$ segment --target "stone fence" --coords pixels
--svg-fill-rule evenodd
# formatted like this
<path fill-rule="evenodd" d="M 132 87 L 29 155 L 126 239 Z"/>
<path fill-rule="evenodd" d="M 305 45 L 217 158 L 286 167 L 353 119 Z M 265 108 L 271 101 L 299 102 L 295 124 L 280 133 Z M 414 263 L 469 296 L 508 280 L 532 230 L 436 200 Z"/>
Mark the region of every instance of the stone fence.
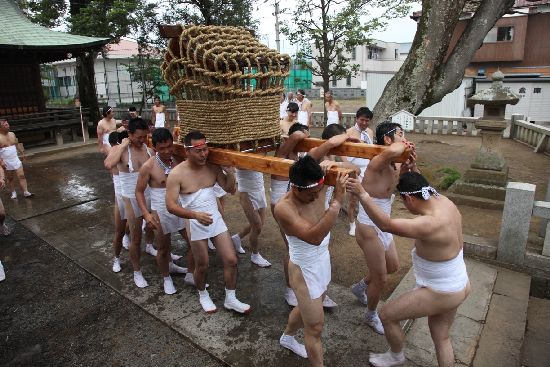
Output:
<path fill-rule="evenodd" d="M 515 140 L 530 146 L 534 148 L 534 152 L 539 153 L 550 153 L 550 128 L 543 126 L 527 122 L 524 116 L 516 114 L 512 116 L 510 131 L 510 137 Z"/>
<path fill-rule="evenodd" d="M 536 268 L 547 271 L 550 260 L 550 180 L 549 181 L 549 187 L 546 196 L 546 201 L 534 201 L 536 185 L 526 183 L 509 182 L 507 186 L 499 240 L 497 252 L 497 260 L 505 263 Z M 529 229 L 532 216 L 543 218 L 539 232 L 539 235 L 544 238 L 542 254 L 533 254 L 526 251 Z"/>

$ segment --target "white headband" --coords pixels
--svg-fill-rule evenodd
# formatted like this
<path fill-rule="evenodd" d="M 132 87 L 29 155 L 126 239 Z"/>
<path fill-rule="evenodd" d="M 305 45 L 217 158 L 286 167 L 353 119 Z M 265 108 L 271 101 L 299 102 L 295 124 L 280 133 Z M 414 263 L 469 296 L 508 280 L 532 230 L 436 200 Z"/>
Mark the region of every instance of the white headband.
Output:
<path fill-rule="evenodd" d="M 434 197 L 439 197 L 440 194 L 432 187 L 430 186 L 425 186 L 427 187 L 423 187 L 419 190 L 410 192 L 400 192 L 401 195 L 409 195 L 414 194 L 421 193 L 424 200 L 428 200 L 431 196 L 432 193 Z"/>

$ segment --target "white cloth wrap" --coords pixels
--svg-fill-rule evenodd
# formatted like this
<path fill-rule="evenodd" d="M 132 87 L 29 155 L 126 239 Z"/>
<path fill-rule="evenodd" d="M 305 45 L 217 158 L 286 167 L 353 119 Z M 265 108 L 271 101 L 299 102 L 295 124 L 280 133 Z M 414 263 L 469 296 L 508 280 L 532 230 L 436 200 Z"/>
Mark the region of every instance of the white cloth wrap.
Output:
<path fill-rule="evenodd" d="M 309 116 L 307 111 L 299 111 L 298 114 L 297 118 L 297 122 L 303 125 L 308 125 Z"/>
<path fill-rule="evenodd" d="M 463 250 L 453 259 L 446 261 L 437 262 L 424 259 L 416 254 L 416 247 L 411 250 L 413 267 L 415 275 L 417 287 L 421 288 L 426 287 L 438 292 L 445 292 L 452 293 L 462 291 L 467 285 L 469 280 L 465 264 L 463 258 Z"/>
<path fill-rule="evenodd" d="M 127 219 L 126 217 L 125 210 L 125 206 L 124 201 L 122 195 L 120 179 L 119 175 L 112 175 L 113 179 L 114 190 L 116 202 L 119 212 L 121 219 L 123 220 Z"/>
<path fill-rule="evenodd" d="M 165 127 L 165 113 L 163 112 L 156 112 L 155 115 L 155 128 L 160 128 Z"/>
<path fill-rule="evenodd" d="M 362 205 L 359 205 L 359 209 L 357 217 L 358 222 L 375 228 L 375 230 L 386 252 L 389 248 L 393 239 L 393 234 L 381 231 L 376 225 L 370 218 L 365 211 Z M 392 194 L 391 198 L 372 198 L 373 202 L 379 207 L 388 215 L 391 215 L 391 208 L 395 195 Z"/>
<path fill-rule="evenodd" d="M 160 221 L 162 229 L 163 234 L 169 234 L 177 232 L 183 229 L 185 225 L 185 220 L 179 217 L 168 212 L 166 205 L 166 188 L 150 188 L 151 196 L 151 210 L 156 211 Z"/>
<path fill-rule="evenodd" d="M 0 149 L 0 157 L 4 162 L 6 166 L 6 170 L 15 170 L 19 169 L 22 165 L 22 163 L 18 157 L 17 152 L 16 145 L 13 145 L 3 148 Z"/>
<path fill-rule="evenodd" d="M 188 219 L 189 227 L 188 236 L 190 236 L 190 240 L 194 241 L 206 239 L 214 237 L 228 230 L 226 225 L 218 209 L 216 198 L 213 187 L 203 188 L 191 194 L 180 194 L 180 204 L 185 208 L 192 211 L 205 212 L 211 214 L 212 218 L 212 224 L 205 226 L 201 224 L 195 219 Z"/>
<path fill-rule="evenodd" d="M 109 136 L 111 132 L 104 132 L 102 140 L 104 145 L 108 145 L 110 148 L 111 146 L 109 142 Z"/>
<path fill-rule="evenodd" d="M 287 115 L 287 113 L 288 101 L 284 100 L 280 105 L 280 119 L 284 119 Z"/>
<path fill-rule="evenodd" d="M 339 116 L 338 111 L 327 111 L 327 126 L 331 124 L 338 124 L 339 122 Z"/>
<path fill-rule="evenodd" d="M 279 202 L 279 201 L 288 191 L 289 181 L 287 180 L 279 180 L 271 179 L 270 196 L 271 204 L 274 205 Z"/>
<path fill-rule="evenodd" d="M 238 191 L 247 193 L 249 197 L 253 207 L 256 210 L 267 207 L 267 202 L 265 194 L 265 190 L 263 174 L 259 172 L 248 170 L 242 170 L 236 169 L 236 178 L 238 186 Z"/>
<path fill-rule="evenodd" d="M 334 190 L 334 186 L 329 186 L 326 191 L 325 200 L 325 210 L 327 210 L 329 208 L 331 199 L 332 199 L 333 194 Z"/>
<path fill-rule="evenodd" d="M 317 299 L 326 291 L 331 279 L 331 270 L 330 255 L 328 247 L 330 239 L 330 233 L 328 233 L 319 246 L 312 245 L 293 236 L 286 236 L 289 246 L 290 261 L 300 267 L 303 276 L 310 295 L 310 299 Z"/>
<path fill-rule="evenodd" d="M 134 214 L 135 218 L 143 216 L 136 199 L 135 191 L 139 173 L 137 172 L 127 173 L 129 172 L 119 172 L 119 177 L 121 189 L 121 194 L 123 198 L 128 199 L 133 209 Z M 151 192 L 148 186 L 144 193 L 146 200 L 147 206 L 150 207 L 151 197 Z M 126 218 L 128 215 L 126 212 Z"/>
<path fill-rule="evenodd" d="M 216 182 L 213 187 L 214 189 L 215 194 L 217 198 L 219 198 L 224 196 L 228 193 Z"/>

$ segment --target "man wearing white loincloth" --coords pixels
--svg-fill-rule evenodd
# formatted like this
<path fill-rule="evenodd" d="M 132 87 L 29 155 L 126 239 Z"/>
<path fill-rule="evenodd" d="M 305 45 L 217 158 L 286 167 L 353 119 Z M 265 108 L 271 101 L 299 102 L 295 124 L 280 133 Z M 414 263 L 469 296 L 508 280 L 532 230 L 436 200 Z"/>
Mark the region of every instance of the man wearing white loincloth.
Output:
<path fill-rule="evenodd" d="M 312 116 L 312 104 L 310 100 L 306 98 L 305 92 L 303 89 L 299 89 L 297 92 L 296 102 L 299 108 L 297 119 L 297 123 L 298 122 L 311 128 Z"/>
<path fill-rule="evenodd" d="M 105 106 L 102 111 L 103 118 L 98 122 L 97 129 L 98 145 L 99 151 L 106 155 L 109 153 L 110 146 L 109 141 L 109 134 L 112 132 L 117 130 L 116 123 L 112 109 L 110 106 Z"/>
<path fill-rule="evenodd" d="M 347 176 L 339 176 L 332 202 L 328 210 L 324 211 L 322 193 L 324 178 L 324 171 L 314 158 L 315 154 L 310 153 L 293 164 L 289 172 L 291 191 L 281 199 L 275 208 L 275 217 L 286 236 L 289 246 L 290 260 L 288 265 L 290 282 L 298 301 L 298 306 L 291 311 L 285 330 L 280 339 L 281 346 L 289 349 L 303 358 L 309 358 L 312 366 L 323 366 L 323 351 L 321 341 L 321 335 L 324 323 L 323 302 L 331 276 L 330 254 L 328 249 L 331 228 L 336 222 L 343 198 Z M 303 327 L 304 331 L 305 346 L 295 339 L 296 332 Z"/>
<path fill-rule="evenodd" d="M 361 142 L 368 144 L 373 144 L 374 138 L 373 131 L 368 127 L 373 115 L 372 111 L 366 107 L 360 107 L 356 113 L 356 124 L 347 130 L 348 135 L 357 139 Z M 348 199 L 348 210 L 347 212 L 350 225 L 349 233 L 351 236 L 355 236 L 356 226 L 355 220 L 356 220 L 358 204 L 356 196 L 351 195 Z M 349 157 L 348 161 L 359 167 L 360 171 L 359 180 L 362 181 L 365 172 L 370 160 L 365 158 Z"/>
<path fill-rule="evenodd" d="M 283 138 L 288 136 L 290 127 L 296 123 L 298 114 L 299 108 L 297 104 L 293 102 L 289 102 L 286 108 L 286 115 L 280 122 L 281 130 L 281 134 Z"/>
<path fill-rule="evenodd" d="M 22 163 L 18 156 L 18 153 L 22 154 L 22 151 L 19 151 L 19 145 L 18 140 L 14 133 L 10 131 L 10 127 L 7 120 L 4 119 L 0 121 L 0 161 L 6 172 L 7 183 L 7 187 L 11 195 L 11 199 L 17 199 L 17 194 L 15 190 L 15 176 L 17 176 L 21 189 L 23 192 L 24 197 L 28 198 L 34 195 L 28 191 L 27 182 Z"/>
<path fill-rule="evenodd" d="M 404 334 L 399 321 L 427 316 L 431 335 L 434 343 L 439 366 L 453 366 L 455 362 L 453 350 L 449 334 L 458 306 L 463 303 L 470 292 L 471 288 L 463 258 L 463 244 L 461 215 L 456 206 L 447 198 L 438 194 L 429 184 L 423 176 L 416 172 L 406 172 L 401 177 L 397 186 L 407 209 L 418 217 L 411 219 L 392 219 L 380 208 L 357 180 L 349 179 L 347 189 L 359 197 L 360 203 L 373 222 L 383 231 L 415 239 L 415 246 L 412 251 L 412 260 L 416 281 L 416 288 L 386 303 L 381 309 L 380 315 L 390 348 L 386 353 L 370 355 L 369 361 L 373 366 L 386 367 L 401 365 L 405 362 L 404 349 Z"/>
<path fill-rule="evenodd" d="M 251 262 L 260 267 L 268 267 L 272 264 L 264 258 L 259 252 L 258 245 L 258 240 L 262 230 L 265 221 L 267 202 L 265 193 L 264 178 L 262 173 L 254 171 L 237 169 L 236 171 L 237 187 L 240 203 L 248 222 L 242 230 L 231 237 L 237 252 L 243 254 L 245 253 L 241 241 L 245 236 L 249 235 L 249 244 L 251 251 Z"/>
<path fill-rule="evenodd" d="M 209 262 L 207 246 L 207 240 L 211 238 L 221 259 L 224 267 L 225 295 L 224 308 L 241 313 L 250 313 L 250 305 L 240 302 L 236 297 L 237 267 L 237 257 L 228 230 L 218 209 L 214 187 L 216 182 L 227 192 L 233 192 L 235 188 L 234 167 L 222 167 L 207 163 L 208 148 L 205 136 L 198 131 L 191 131 L 184 138 L 187 160 L 175 167 L 170 174 L 167 180 L 166 204 L 169 212 L 179 217 L 189 219 L 186 225 L 189 238 L 195 261 L 194 279 L 199 292 L 199 301 L 205 312 L 211 313 L 217 310 L 206 289 L 206 276 Z"/>
<path fill-rule="evenodd" d="M 169 127 L 169 124 L 167 120 L 166 113 L 167 115 L 166 106 L 162 104 L 159 96 L 155 95 L 154 98 L 154 104 L 152 108 L 151 115 L 152 123 L 155 128 L 165 127 Z"/>
<path fill-rule="evenodd" d="M 324 93 L 325 99 L 325 108 L 327 112 L 327 125 L 334 124 L 340 124 L 342 121 L 342 112 L 339 103 L 334 100 L 332 91 L 329 90 Z"/>
<path fill-rule="evenodd" d="M 376 226 L 364 211 L 363 207 L 359 207 L 357 222 L 356 241 L 363 252 L 367 263 L 368 273 L 366 277 L 352 287 L 352 291 L 362 304 L 368 305 L 365 317 L 367 324 L 380 334 L 385 333 L 377 312 L 377 306 L 386 283 L 387 275 L 393 273 L 398 270 L 399 265 L 397 253 L 392 235 L 383 231 Z M 385 122 L 378 125 L 376 131 L 377 144 L 389 147 L 371 160 L 367 167 L 361 184 L 380 208 L 390 215 L 394 195 L 393 194 L 401 173 L 414 167 L 415 151 L 410 155 L 409 162 L 405 164 L 393 162 L 408 149 L 413 149 L 412 144 L 406 141 L 403 136 L 403 131 L 399 123 Z"/>
<path fill-rule="evenodd" d="M 137 201 L 147 226 L 155 231 L 155 237 L 157 248 L 156 261 L 164 278 L 163 285 L 165 294 L 172 294 L 176 292 L 170 273 L 182 274 L 187 273 L 184 281 L 188 284 L 193 284 L 192 272 L 194 271 L 194 264 L 192 252 L 188 251 L 187 260 L 190 270 L 178 266 L 172 262 L 170 249 L 171 245 L 171 234 L 179 232 L 185 240 L 189 243 L 185 230 L 185 220 L 169 213 L 166 207 L 166 183 L 167 177 L 171 171 L 178 163 L 173 156 L 173 138 L 169 130 L 165 128 L 156 128 L 152 135 L 152 144 L 157 153 L 145 162 L 140 170 L 135 192 Z M 147 204 L 146 192 L 149 188 L 150 194 L 150 210 Z"/>
<path fill-rule="evenodd" d="M 123 199 L 125 204 L 125 213 L 130 230 L 130 246 L 129 251 L 132 264 L 134 271 L 134 281 L 137 287 L 142 288 L 149 286 L 142 274 L 140 264 L 142 232 L 143 216 L 136 199 L 135 192 L 140 168 L 153 154 L 145 144 L 147 136 L 147 124 L 143 119 L 137 118 L 130 120 L 128 128 L 129 138 L 122 140 L 121 144 L 111 149 L 104 163 L 106 168 L 110 169 L 116 166 L 118 170 L 121 190 Z M 149 253 L 154 253 L 153 243 L 153 234 L 152 230 L 146 229 L 146 251 Z"/>
<path fill-rule="evenodd" d="M 114 215 L 115 234 L 113 240 L 113 248 L 114 256 L 112 270 L 116 273 L 121 271 L 120 260 L 120 254 L 122 250 L 122 247 L 129 249 L 129 235 L 126 231 L 127 225 L 127 220 L 125 212 L 125 206 L 123 198 L 119 174 L 117 165 L 110 170 L 112 176 L 115 196 Z M 115 131 L 109 134 L 109 143 L 112 148 L 119 145 L 124 138 L 128 138 L 128 131 L 119 132 Z"/>

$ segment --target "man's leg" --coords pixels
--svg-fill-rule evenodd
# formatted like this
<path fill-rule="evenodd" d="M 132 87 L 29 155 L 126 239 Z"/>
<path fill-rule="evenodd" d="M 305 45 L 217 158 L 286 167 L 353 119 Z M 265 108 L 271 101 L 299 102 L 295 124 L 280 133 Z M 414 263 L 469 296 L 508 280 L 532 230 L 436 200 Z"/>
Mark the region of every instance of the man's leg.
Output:
<path fill-rule="evenodd" d="M 120 272 L 121 269 L 120 264 L 120 255 L 122 248 L 122 241 L 126 225 L 126 221 L 121 218 L 119 209 L 118 204 L 119 199 L 115 197 L 114 214 L 115 233 L 113 240 L 113 247 L 114 257 L 112 269 L 115 272 Z"/>
<path fill-rule="evenodd" d="M 449 333 L 450 328 L 454 320 L 456 314 L 457 308 L 438 315 L 428 316 L 428 322 L 432 339 L 435 347 L 438 363 L 439 366 L 448 367 L 453 367 L 455 362 L 453 349 L 450 338 Z"/>
<path fill-rule="evenodd" d="M 142 226 L 143 218 L 140 216 L 136 217 L 133 206 L 128 198 L 124 198 L 126 215 L 130 230 L 130 234 L 131 240 L 129 250 L 130 257 L 134 271 L 134 280 L 137 286 L 141 288 L 148 286 L 141 272 L 140 267 L 141 239 L 142 241 Z"/>
<path fill-rule="evenodd" d="M 17 176 L 19 181 L 20 186 L 24 194 L 24 196 L 31 196 L 29 191 L 28 190 L 27 185 L 27 181 L 24 172 L 23 166 L 21 165 L 16 171 Z"/>
<path fill-rule="evenodd" d="M 348 208 L 347 212 L 349 225 L 350 227 L 349 231 L 349 235 L 354 236 L 355 236 L 356 230 L 356 222 L 358 204 L 358 200 L 357 196 L 353 195 L 347 195 L 348 199 Z"/>
<path fill-rule="evenodd" d="M 369 325 L 379 334 L 383 334 L 384 332 L 376 311 L 382 292 L 386 284 L 387 279 L 386 258 L 386 254 L 384 248 L 373 227 L 358 223 L 356 239 L 364 254 L 369 272 L 368 278 L 369 282 L 366 290 L 367 300 L 367 312 L 365 316 Z"/>
<path fill-rule="evenodd" d="M 323 366 L 323 353 L 321 339 L 322 330 L 324 325 L 324 317 L 322 301 L 325 295 L 316 299 L 311 299 L 309 292 L 301 271 L 300 267 L 290 262 L 289 269 L 290 282 L 298 301 L 298 306 L 294 308 L 289 316 L 289 321 L 286 329 L 284 335 L 294 336 L 296 332 L 303 324 L 304 330 L 305 348 L 307 352 L 307 356 L 312 366 Z"/>
<path fill-rule="evenodd" d="M 5 209 L 1 200 L 0 198 L 0 235 L 6 236 L 10 234 L 11 232 L 9 228 L 5 225 L 5 221 L 6 215 Z"/>
<path fill-rule="evenodd" d="M 11 194 L 11 199 L 16 199 L 17 197 L 15 189 L 14 178 L 15 180 L 16 171 L 12 170 L 7 170 L 5 171 L 6 177 L 6 185 L 8 190 Z"/>
<path fill-rule="evenodd" d="M 206 277 L 209 260 L 207 246 L 208 248 L 208 243 L 207 239 L 200 239 L 202 240 L 189 241 L 194 259 L 195 268 L 194 269 L 194 284 L 198 290 L 200 303 L 206 313 L 212 313 L 218 311 L 215 305 L 212 301 L 206 288 Z"/>
<path fill-rule="evenodd" d="M 426 288 L 421 288 L 410 291 L 385 304 L 382 308 L 380 313 L 380 317 L 384 326 L 385 335 L 390 347 L 390 351 L 382 354 L 372 354 L 370 360 L 371 364 L 378 366 L 388 365 L 388 361 L 404 360 L 403 350 L 404 346 L 404 334 L 399 321 L 410 319 L 415 319 L 426 316 L 430 316 L 446 314 L 458 307 L 462 303 L 469 293 L 469 286 L 462 291 L 454 293 L 438 293 Z M 445 334 L 445 329 L 437 322 L 441 320 L 436 319 L 435 324 L 435 335 L 438 337 Z M 442 344 L 438 341 L 434 341 L 435 346 Z M 449 315 L 444 319 L 449 323 Z M 433 336 L 432 326 L 430 326 Z"/>
<path fill-rule="evenodd" d="M 235 251 L 229 232 L 226 231 L 218 235 L 212 239 L 217 251 L 221 258 L 224 268 L 224 275 L 226 298 L 225 296 L 224 307 L 227 309 L 233 310 L 240 313 L 244 313 L 248 314 L 251 310 L 250 305 L 241 302 L 236 298 L 237 264 L 238 260 Z"/>
<path fill-rule="evenodd" d="M 186 242 L 188 246 L 188 249 L 186 254 L 187 268 L 188 270 L 186 274 L 184 279 L 184 283 L 188 285 L 195 285 L 194 276 L 195 266 L 195 262 L 192 249 L 190 244 L 191 244 L 190 240 L 187 234 L 187 230 L 185 228 L 179 231 L 179 232 L 182 237 Z"/>
<path fill-rule="evenodd" d="M 162 227 L 155 232 L 155 236 L 157 247 L 157 253 L 156 258 L 157 264 L 163 277 L 163 286 L 165 294 L 174 294 L 176 291 L 172 280 L 170 276 L 170 264 L 172 261 L 170 255 L 171 235 L 170 233 L 164 234 L 162 228 Z M 158 224 L 160 223 L 160 219 L 157 212 L 153 211 L 152 214 L 155 218 Z"/>
<path fill-rule="evenodd" d="M 262 267 L 269 267 L 271 264 L 260 255 L 258 249 L 258 239 L 262 229 L 265 218 L 266 210 L 265 208 L 255 209 L 254 208 L 248 193 L 242 191 L 239 196 L 241 205 L 245 215 L 249 223 L 250 231 L 249 243 L 252 251 L 251 260 L 255 265 Z M 239 237 L 242 238 L 240 235 L 239 233 Z"/>
<path fill-rule="evenodd" d="M 291 306 L 297 306 L 297 300 L 293 290 L 290 286 L 288 268 L 289 260 L 289 247 L 288 242 L 284 233 L 279 226 L 280 232 L 285 245 L 286 250 L 284 254 L 283 261 L 284 274 L 286 287 L 285 296 L 284 296 L 287 303 Z M 275 205 L 271 204 L 271 213 L 275 219 L 274 213 L 274 209 Z"/>

